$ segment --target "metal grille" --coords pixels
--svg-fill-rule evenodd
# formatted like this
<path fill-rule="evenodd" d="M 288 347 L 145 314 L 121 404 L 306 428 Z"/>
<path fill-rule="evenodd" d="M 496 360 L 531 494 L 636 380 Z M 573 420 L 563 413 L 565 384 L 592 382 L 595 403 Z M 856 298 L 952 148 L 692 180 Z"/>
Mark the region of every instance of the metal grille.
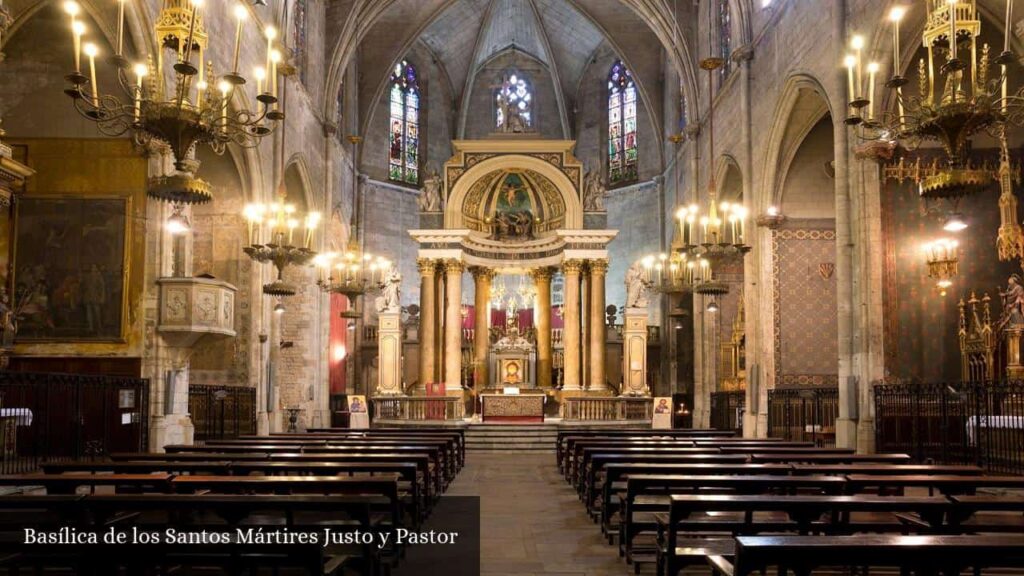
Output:
<path fill-rule="evenodd" d="M 791 441 L 810 441 L 821 447 L 834 447 L 836 442 L 835 433 L 835 423 L 838 416 L 838 388 L 814 388 L 812 389 L 776 389 L 768 391 L 768 436 Z"/>
<path fill-rule="evenodd" d="M 883 385 L 874 387 L 876 422 L 876 447 L 879 452 L 900 452 L 910 454 L 917 462 L 934 461 L 953 464 L 976 464 L 993 472 L 1024 474 L 1024 385 L 1020 382 L 985 382 L 981 383 L 949 383 Z"/>
<path fill-rule="evenodd" d="M 112 452 L 137 452 L 145 450 L 148 445 L 149 397 L 149 383 L 146 379 L 51 373 L 0 372 L 0 473 L 7 474 L 36 471 L 40 462 L 100 457 Z"/>
<path fill-rule="evenodd" d="M 256 434 L 256 389 L 248 387 L 189 384 L 189 410 L 195 430 L 193 439 L 197 442 L 216 439 L 236 438 L 240 435 Z"/>
<path fill-rule="evenodd" d="M 711 393 L 710 411 L 710 425 L 713 430 L 735 430 L 739 436 L 742 432 L 743 415 L 745 408 L 745 391 L 722 391 Z"/>

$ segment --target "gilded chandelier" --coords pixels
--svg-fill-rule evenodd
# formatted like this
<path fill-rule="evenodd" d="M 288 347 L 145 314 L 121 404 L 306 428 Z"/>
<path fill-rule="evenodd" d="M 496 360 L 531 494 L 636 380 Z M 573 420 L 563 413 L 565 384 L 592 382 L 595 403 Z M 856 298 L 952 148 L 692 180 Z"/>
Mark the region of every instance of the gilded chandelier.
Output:
<path fill-rule="evenodd" d="M 211 200 L 210 184 L 194 176 L 199 164 L 193 158 L 196 145 L 207 144 L 219 155 L 229 143 L 253 148 L 284 119 L 284 113 L 278 109 L 277 82 L 281 53 L 273 47 L 277 32 L 271 27 L 266 28 L 267 48 L 266 67 L 253 71 L 255 106 L 251 109 L 241 107 L 244 98 L 234 98 L 246 89 L 247 80 L 239 71 L 242 26 L 248 17 L 248 8 L 238 3 L 233 10 L 237 22 L 231 71 L 216 76 L 212 63 L 205 60 L 209 40 L 203 17 L 203 0 L 165 0 L 154 25 L 157 53 L 133 64 L 124 54 L 125 0 L 118 0 L 118 16 L 116 53 L 109 58 L 109 64 L 115 68 L 120 92 L 103 92 L 97 81 L 97 60 L 101 55 L 96 43 L 85 42 L 86 26 L 78 17 L 82 9 L 77 2 L 70 0 L 62 5 L 70 18 L 74 53 L 74 70 L 65 77 L 70 86 L 64 91 L 73 99 L 75 107 L 84 117 L 95 122 L 100 132 L 108 136 L 130 135 L 139 144 L 158 142 L 168 146 L 174 157 L 175 174 L 156 178 L 150 182 L 149 195 L 166 202 L 197 204 Z M 172 74 L 175 81 L 165 87 L 165 78 Z M 83 53 L 87 61 L 83 68 Z M 231 107 L 232 99 L 238 107 Z"/>
<path fill-rule="evenodd" d="M 1016 60 L 1010 49 L 1010 30 L 1012 26 L 1012 1 L 1007 2 L 1003 51 L 994 57 L 988 44 L 979 46 L 981 23 L 974 0 L 926 0 L 927 11 L 923 42 L 928 55 L 917 64 L 918 81 L 917 95 L 904 94 L 908 80 L 901 75 L 899 29 L 907 8 L 895 6 L 888 15 L 893 27 L 893 75 L 884 85 L 894 93 L 895 111 L 882 111 L 876 104 L 875 86 L 880 66 L 877 62 L 864 62 L 862 55 L 865 42 L 863 36 L 853 36 L 851 43 L 852 52 L 845 58 L 850 102 L 846 123 L 854 128 L 859 137 L 881 143 L 889 156 L 897 144 L 912 150 L 929 141 L 941 145 L 945 157 L 929 164 L 900 162 L 885 168 L 886 177 L 901 181 L 909 178 L 918 184 L 920 196 L 927 199 L 958 199 L 990 185 L 999 176 L 997 167 L 970 161 L 971 137 L 983 132 L 998 138 L 1008 126 L 1024 126 L 1024 92 L 1017 90 L 1011 96 L 1008 84 L 1007 67 Z"/>
<path fill-rule="evenodd" d="M 942 238 L 929 243 L 923 246 L 928 268 L 928 277 L 934 280 L 941 295 L 945 295 L 948 288 L 952 286 L 953 280 L 958 274 L 959 254 L 959 243 L 954 239 Z"/>
<path fill-rule="evenodd" d="M 302 266 L 308 264 L 317 254 L 312 248 L 315 231 L 319 224 L 322 215 L 316 212 L 307 213 L 304 217 L 299 215 L 295 206 L 286 202 L 282 188 L 278 201 L 268 204 L 250 204 L 245 207 L 244 215 L 248 223 L 249 244 L 242 250 L 257 263 L 272 263 L 277 272 L 277 278 L 272 282 L 263 286 L 263 293 L 279 297 L 295 295 L 297 288 L 283 279 L 283 272 L 289 266 Z"/>

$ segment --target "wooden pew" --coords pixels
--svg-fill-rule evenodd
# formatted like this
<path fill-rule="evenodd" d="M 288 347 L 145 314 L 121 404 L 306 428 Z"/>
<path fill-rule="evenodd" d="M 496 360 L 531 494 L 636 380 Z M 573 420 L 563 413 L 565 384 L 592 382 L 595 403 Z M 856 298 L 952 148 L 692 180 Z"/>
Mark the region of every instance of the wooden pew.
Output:
<path fill-rule="evenodd" d="M 113 487 L 117 489 L 125 488 L 135 492 L 149 491 L 166 493 L 171 491 L 171 483 L 174 476 L 170 474 L 108 474 L 71 473 L 67 474 L 32 474 L 6 475 L 0 476 L 0 486 L 29 487 L 39 486 L 45 489 L 47 494 L 75 494 L 79 487 L 88 487 L 93 493 L 96 487 L 103 486 Z"/>
<path fill-rule="evenodd" d="M 976 476 L 985 473 L 982 468 L 975 466 L 923 464 L 896 464 L 874 463 L 839 464 L 804 464 L 798 463 L 792 465 L 793 474 L 837 474 L 846 476 L 852 474 L 892 475 L 909 474 L 971 475 Z"/>
<path fill-rule="evenodd" d="M 991 488 L 1024 489 L 1024 476 L 999 476 L 931 475 L 924 474 L 916 475 L 870 475 L 852 474 L 847 476 L 847 493 L 857 493 L 873 489 L 920 487 L 928 488 L 930 493 L 936 489 L 943 495 L 961 494 L 972 494 L 979 488 Z"/>
<path fill-rule="evenodd" d="M 812 452 L 802 453 L 790 453 L 755 453 L 750 456 L 751 461 L 755 463 L 777 463 L 781 462 L 798 463 L 830 464 L 853 463 L 873 463 L 908 464 L 911 460 L 910 456 L 905 454 L 825 454 Z"/>
<path fill-rule="evenodd" d="M 648 428 L 627 428 L 623 429 L 613 429 L 573 430 L 567 429 L 558 431 L 556 441 L 556 461 L 561 462 L 563 457 L 564 443 L 568 437 L 603 437 L 607 438 L 618 437 L 645 437 L 658 436 L 668 438 L 727 438 L 735 436 L 735 432 L 731 431 L 676 429 L 666 430 L 655 430 Z"/>
<path fill-rule="evenodd" d="M 632 462 L 637 463 L 695 463 L 738 464 L 745 463 L 748 459 L 743 455 L 701 454 L 673 453 L 669 451 L 662 452 L 642 452 L 602 453 L 591 455 L 589 466 L 580 476 L 580 480 L 577 489 L 589 512 L 593 515 L 595 498 L 599 494 L 597 480 L 605 465 L 612 463 Z"/>
<path fill-rule="evenodd" d="M 244 435 L 237 437 L 243 440 L 271 439 L 286 438 L 318 440 L 345 439 L 370 439 L 374 438 L 389 439 L 417 439 L 421 438 L 434 439 L 445 439 L 452 444 L 458 456 L 460 470 L 465 464 L 465 450 L 464 435 L 461 430 L 452 430 L 448 431 L 435 429 L 420 430 L 406 429 L 390 430 L 386 429 L 340 430 L 333 432 L 311 432 L 273 433 L 268 436 Z"/>
<path fill-rule="evenodd" d="M 230 473 L 231 463 L 227 461 L 192 462 L 174 461 L 103 461 L 83 460 L 85 461 L 45 462 L 40 465 L 45 474 L 87 473 L 146 474 L 161 472 L 177 475 L 194 474 L 202 474 L 225 475 Z"/>
<path fill-rule="evenodd" d="M 930 574 L 958 574 L 971 567 L 978 573 L 984 568 L 1024 568 L 1024 535 L 945 536 L 857 535 L 853 536 L 743 536 L 736 538 L 733 562 L 723 556 L 715 555 L 708 558 L 713 574 L 725 576 L 744 576 L 763 572 L 769 567 L 778 565 L 780 574 L 790 569 L 798 576 L 805 576 L 822 566 L 845 566 L 865 568 L 882 567 L 899 568 L 903 573 Z"/>

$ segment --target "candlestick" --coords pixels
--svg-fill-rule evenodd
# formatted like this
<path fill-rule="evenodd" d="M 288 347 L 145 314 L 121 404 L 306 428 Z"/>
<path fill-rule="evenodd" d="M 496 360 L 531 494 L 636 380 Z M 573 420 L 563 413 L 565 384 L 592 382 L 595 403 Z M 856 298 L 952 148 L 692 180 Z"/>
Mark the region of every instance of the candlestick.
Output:
<path fill-rule="evenodd" d="M 221 130 L 226 131 L 227 129 L 227 120 L 228 114 L 229 96 L 232 87 L 231 84 L 223 80 L 217 85 L 222 94 L 221 120 L 222 124 Z"/>
<path fill-rule="evenodd" d="M 95 58 L 98 53 L 98 49 L 94 43 L 88 43 L 84 45 L 84 50 L 89 59 L 90 76 L 92 87 L 92 97 L 94 105 L 98 106 L 99 104 L 97 80 L 95 66 Z"/>
<path fill-rule="evenodd" d="M 851 43 L 855 53 L 856 79 L 856 87 L 854 97 L 854 99 L 861 99 L 863 96 L 863 81 L 862 58 L 862 52 L 864 45 L 864 38 L 859 35 L 855 35 L 852 39 Z"/>
<path fill-rule="evenodd" d="M 81 67 L 82 37 L 86 30 L 85 25 L 81 22 L 75 20 L 72 24 L 74 52 L 74 65 L 76 74 L 80 74 Z"/>
<path fill-rule="evenodd" d="M 257 95 L 263 93 L 263 83 L 266 77 L 266 69 L 258 67 L 254 71 L 254 77 L 257 82 L 257 86 L 256 91 Z"/>
<path fill-rule="evenodd" d="M 695 239 L 695 229 L 696 217 L 692 212 L 687 218 L 689 233 L 688 237 L 689 243 L 688 245 L 692 245 L 696 244 Z"/>
<path fill-rule="evenodd" d="M 134 119 L 137 123 L 140 119 L 141 113 L 141 103 L 143 91 L 143 79 L 148 73 L 148 68 L 144 63 L 139 63 L 134 66 L 134 72 L 137 78 L 136 89 L 134 103 Z"/>
<path fill-rule="evenodd" d="M 855 56 L 847 55 L 844 60 L 844 64 L 848 72 L 848 100 L 852 101 L 856 99 L 855 91 L 854 72 L 856 64 Z"/>
<path fill-rule="evenodd" d="M 867 97 L 869 102 L 868 115 L 869 120 L 874 120 L 874 103 L 875 80 L 879 67 L 878 63 L 873 62 L 868 65 L 869 79 L 869 85 Z"/>
<path fill-rule="evenodd" d="M 270 70 L 272 86 L 272 94 L 276 99 L 278 95 L 278 64 L 281 60 L 281 53 L 277 50 L 273 50 L 271 53 L 271 65 Z M 277 105 L 275 102 L 275 110 Z"/>
<path fill-rule="evenodd" d="M 272 62 L 271 62 L 273 50 L 273 44 L 277 34 L 277 29 L 269 25 L 265 31 L 265 36 L 267 39 L 267 52 L 265 69 L 269 71 L 272 69 Z"/>
<path fill-rule="evenodd" d="M 123 54 L 123 44 L 124 22 L 124 18 L 125 0 L 118 0 L 118 11 L 117 34 L 117 55 L 120 56 Z"/>
<path fill-rule="evenodd" d="M 244 22 L 248 16 L 248 9 L 243 5 L 239 4 L 235 6 L 234 13 L 237 21 L 236 30 L 236 34 L 234 50 L 233 65 L 232 71 L 237 75 L 240 55 L 240 44 L 242 28 Z"/>
<path fill-rule="evenodd" d="M 949 0 L 950 37 L 949 39 L 950 51 L 950 59 L 954 61 L 957 57 L 956 34 L 956 8 L 957 0 Z M 953 91 L 953 97 L 955 100 L 955 88 Z"/>
<path fill-rule="evenodd" d="M 901 76 L 900 55 L 900 23 L 905 13 L 906 9 L 901 6 L 895 6 L 890 12 L 890 19 L 893 23 L 893 76 Z"/>
<path fill-rule="evenodd" d="M 1010 40 L 1012 24 L 1012 10 L 1013 0 L 1006 0 L 1006 13 L 1004 31 L 1004 52 L 1009 52 L 1010 48 Z M 1004 75 L 1005 73 L 1005 65 L 1004 67 Z"/>

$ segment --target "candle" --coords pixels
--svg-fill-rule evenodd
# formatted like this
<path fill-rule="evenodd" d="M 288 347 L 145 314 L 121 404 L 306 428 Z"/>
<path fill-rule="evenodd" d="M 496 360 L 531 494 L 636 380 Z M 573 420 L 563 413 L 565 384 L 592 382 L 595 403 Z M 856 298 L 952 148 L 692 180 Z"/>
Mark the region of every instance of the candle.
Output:
<path fill-rule="evenodd" d="M 891 9 L 889 17 L 893 24 L 893 77 L 901 75 L 900 56 L 900 44 L 899 40 L 900 28 L 900 23 L 907 10 L 901 6 L 897 6 Z"/>
<path fill-rule="evenodd" d="M 74 59 L 75 73 L 80 75 L 81 69 L 82 37 L 86 30 L 85 25 L 79 21 L 74 21 L 72 24 L 73 37 L 74 41 Z"/>
<path fill-rule="evenodd" d="M 1006 12 L 1004 32 L 1004 52 L 1009 52 L 1010 48 L 1010 40 L 1012 24 L 1012 10 L 1013 0 L 1006 0 Z M 1005 65 L 1004 67 L 1004 75 L 1005 73 Z"/>
<path fill-rule="evenodd" d="M 242 28 L 244 22 L 248 16 L 248 9 L 242 4 L 235 5 L 234 14 L 237 20 L 233 64 L 232 71 L 236 74 L 238 73 L 238 69 L 240 54 L 240 44 Z"/>
<path fill-rule="evenodd" d="M 855 57 L 851 55 L 847 55 L 844 60 L 844 64 L 848 72 L 848 100 L 852 101 L 856 98 L 855 93 L 854 70 L 856 63 Z"/>
<path fill-rule="evenodd" d="M 856 82 L 855 99 L 859 99 L 863 97 L 863 81 L 862 58 L 862 52 L 864 45 L 864 37 L 856 34 L 852 39 L 852 46 L 855 50 Z"/>
<path fill-rule="evenodd" d="M 272 26 L 268 26 L 265 31 L 265 36 L 267 39 L 267 52 L 265 69 L 268 71 L 272 70 L 272 64 L 273 44 L 277 34 L 277 30 Z"/>
<path fill-rule="evenodd" d="M 694 214 L 690 213 L 687 217 L 687 221 L 689 230 L 688 239 L 688 245 L 692 245 L 696 244 L 694 235 L 695 233 L 695 226 L 696 218 Z"/>
<path fill-rule="evenodd" d="M 137 78 L 135 98 L 134 101 L 134 121 L 139 122 L 141 115 L 141 103 L 143 92 L 143 79 L 148 73 L 148 69 L 146 65 L 142 63 L 137 63 L 134 67 L 134 72 Z"/>
<path fill-rule="evenodd" d="M 98 87 L 95 66 L 95 58 L 98 54 L 98 49 L 96 45 L 92 43 L 88 43 L 84 45 L 84 50 L 89 59 L 90 76 L 92 87 L 92 97 L 94 106 L 99 106 Z"/>
<path fill-rule="evenodd" d="M 957 57 L 956 34 L 956 8 L 957 0 L 949 0 L 950 38 L 949 37 L 950 51 L 950 59 L 954 61 Z M 953 98 L 955 99 L 955 88 L 952 90 L 953 94 Z"/>
<path fill-rule="evenodd" d="M 869 101 L 868 116 L 869 120 L 874 120 L 874 95 L 876 74 L 879 69 L 879 64 L 875 62 L 871 62 L 868 66 L 869 78 L 869 85 L 867 97 Z"/>
<path fill-rule="evenodd" d="M 221 114 L 222 130 L 227 131 L 227 124 L 229 96 L 231 89 L 231 84 L 223 80 L 217 85 L 222 94 L 222 105 Z"/>
<path fill-rule="evenodd" d="M 278 64 L 281 60 L 281 53 L 277 50 L 273 50 L 271 54 L 271 64 L 270 71 L 272 86 L 272 95 L 277 99 L 278 91 L 278 69 L 277 71 Z M 276 102 L 275 107 L 276 109 Z"/>
<path fill-rule="evenodd" d="M 257 95 L 263 93 L 263 83 L 266 78 L 266 69 L 261 67 L 257 67 L 254 71 L 254 77 L 257 82 L 257 86 L 256 91 Z"/>
<path fill-rule="evenodd" d="M 708 229 L 709 221 L 708 217 L 705 216 L 700 218 L 700 224 L 702 228 L 702 237 L 703 243 L 708 243 Z"/>
<path fill-rule="evenodd" d="M 124 18 L 125 0 L 118 0 L 118 11 L 117 34 L 117 55 L 122 55 L 123 53 Z"/>
<path fill-rule="evenodd" d="M 1004 115 L 1007 113 L 1008 97 L 1008 86 L 1007 67 L 1005 64 L 1001 66 L 1001 111 Z M 1008 4 L 1012 0 L 1007 0 Z"/>

